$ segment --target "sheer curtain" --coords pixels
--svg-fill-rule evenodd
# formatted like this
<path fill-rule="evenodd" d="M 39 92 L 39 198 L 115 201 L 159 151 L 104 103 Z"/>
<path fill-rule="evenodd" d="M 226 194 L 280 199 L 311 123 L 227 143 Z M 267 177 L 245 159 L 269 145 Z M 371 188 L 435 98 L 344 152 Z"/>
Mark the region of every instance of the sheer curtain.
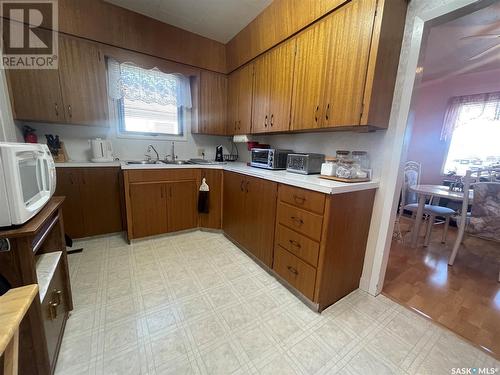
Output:
<path fill-rule="evenodd" d="M 147 103 L 165 105 L 176 105 L 177 107 L 192 108 L 191 92 L 189 78 L 180 74 L 169 74 L 161 72 L 158 68 L 148 69 L 144 69 L 131 63 L 120 63 L 112 58 L 108 58 L 108 91 L 111 98 L 117 100 L 124 98 L 135 101 L 140 101 Z"/>
<path fill-rule="evenodd" d="M 464 124 L 472 120 L 480 119 L 491 120 L 500 120 L 500 92 L 494 92 L 492 93 L 487 93 L 455 97 L 451 98 L 445 115 L 443 126 L 441 133 L 441 140 L 447 141 L 450 140 L 454 130 Z"/>

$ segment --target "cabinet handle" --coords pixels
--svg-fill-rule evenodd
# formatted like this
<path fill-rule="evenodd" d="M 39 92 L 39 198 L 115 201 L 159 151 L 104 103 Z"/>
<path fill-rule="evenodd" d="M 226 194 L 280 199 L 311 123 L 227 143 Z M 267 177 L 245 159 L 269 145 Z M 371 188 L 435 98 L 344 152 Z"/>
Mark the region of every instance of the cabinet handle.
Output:
<path fill-rule="evenodd" d="M 246 193 L 250 192 L 249 191 L 248 186 L 249 188 L 249 182 L 251 181 L 247 181 L 245 191 L 246 189 Z"/>
<path fill-rule="evenodd" d="M 267 127 L 268 126 L 267 123 L 268 119 L 268 115 L 266 115 L 265 118 L 264 126 Z"/>
<path fill-rule="evenodd" d="M 243 186 L 244 184 L 244 180 L 241 180 L 240 187 L 240 189 L 243 193 L 244 189 Z"/>
<path fill-rule="evenodd" d="M 326 108 L 326 112 L 325 116 L 326 120 L 329 120 L 329 113 L 330 105 L 329 102 Z"/>
<path fill-rule="evenodd" d="M 295 202 L 298 204 L 303 204 L 305 202 L 306 198 L 301 196 L 294 195 L 293 197 Z"/>
<path fill-rule="evenodd" d="M 302 225 L 304 223 L 302 219 L 292 216 L 291 218 L 293 222 L 294 221 L 297 225 Z"/>
<path fill-rule="evenodd" d="M 273 119 L 274 115 L 272 113 L 271 115 L 270 122 L 270 126 L 273 127 Z"/>
<path fill-rule="evenodd" d="M 292 273 L 296 275 L 300 274 L 299 273 L 295 268 L 291 266 L 287 266 L 288 270 Z"/>
<path fill-rule="evenodd" d="M 50 302 L 49 305 L 49 313 L 51 320 L 53 320 L 57 318 L 57 308 L 59 305 L 59 303 L 55 302 Z"/>
<path fill-rule="evenodd" d="M 294 240 L 292 240 L 290 239 L 289 241 L 291 245 L 292 245 L 300 249 L 301 248 L 301 244 Z"/>
<path fill-rule="evenodd" d="M 55 109 L 55 114 L 58 118 L 59 115 L 58 104 L 56 103 L 54 103 Z"/>
<path fill-rule="evenodd" d="M 164 187 L 161 187 L 160 194 L 160 196 L 163 200 L 164 196 Z"/>
<path fill-rule="evenodd" d="M 72 118 L 72 106 L 70 105 L 68 105 L 68 109 L 69 117 Z"/>
<path fill-rule="evenodd" d="M 319 104 L 316 108 L 315 113 L 315 121 L 316 123 L 318 122 L 318 118 Z"/>
<path fill-rule="evenodd" d="M 54 293 L 57 299 L 57 303 L 58 305 L 62 303 L 62 292 L 63 291 L 55 289 L 57 290 L 54 290 Z"/>
<path fill-rule="evenodd" d="M 238 129 L 241 130 L 241 120 L 238 120 Z"/>

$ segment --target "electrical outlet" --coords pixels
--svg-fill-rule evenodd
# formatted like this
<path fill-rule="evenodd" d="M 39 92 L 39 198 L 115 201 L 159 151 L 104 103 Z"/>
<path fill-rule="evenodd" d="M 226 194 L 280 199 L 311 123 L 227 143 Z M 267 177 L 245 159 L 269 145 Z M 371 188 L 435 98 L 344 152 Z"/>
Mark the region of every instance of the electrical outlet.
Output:
<path fill-rule="evenodd" d="M 198 155 L 199 156 L 203 156 L 205 153 L 205 149 L 203 148 L 199 148 L 197 149 Z"/>

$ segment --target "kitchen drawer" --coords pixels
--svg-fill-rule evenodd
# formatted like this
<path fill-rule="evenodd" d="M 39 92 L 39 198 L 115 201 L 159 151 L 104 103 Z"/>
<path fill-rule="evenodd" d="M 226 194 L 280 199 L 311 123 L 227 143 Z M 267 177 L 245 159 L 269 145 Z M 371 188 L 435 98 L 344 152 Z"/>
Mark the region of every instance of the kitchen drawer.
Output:
<path fill-rule="evenodd" d="M 316 241 L 320 241 L 321 239 L 323 216 L 319 215 L 303 210 L 279 201 L 277 218 L 278 222 L 298 232 L 307 236 Z"/>
<path fill-rule="evenodd" d="M 319 251 L 319 243 L 308 238 L 278 223 L 276 235 L 276 243 L 287 250 L 313 266 L 317 267 Z"/>
<path fill-rule="evenodd" d="M 274 255 L 274 263 L 273 267 L 276 273 L 298 290 L 305 296 L 311 300 L 313 300 L 316 275 L 316 269 L 281 247 L 277 245 Z"/>
<path fill-rule="evenodd" d="M 200 175 L 199 169 L 193 169 L 158 169 L 154 170 L 150 169 L 141 170 L 126 170 L 128 177 L 128 182 L 162 182 L 190 180 L 198 180 Z"/>
<path fill-rule="evenodd" d="M 64 325 L 68 311 L 67 302 L 67 296 L 65 292 L 61 262 L 59 261 L 52 278 L 43 301 L 41 302 L 42 316 L 47 343 L 49 357 L 51 368 L 54 368 L 57 357 L 58 349 L 62 336 Z"/>
<path fill-rule="evenodd" d="M 280 184 L 279 189 L 279 200 L 301 208 L 310 211 L 314 212 L 318 214 L 323 214 L 324 210 L 325 202 L 325 195 L 321 193 L 315 192 L 308 190 L 302 189 Z"/>

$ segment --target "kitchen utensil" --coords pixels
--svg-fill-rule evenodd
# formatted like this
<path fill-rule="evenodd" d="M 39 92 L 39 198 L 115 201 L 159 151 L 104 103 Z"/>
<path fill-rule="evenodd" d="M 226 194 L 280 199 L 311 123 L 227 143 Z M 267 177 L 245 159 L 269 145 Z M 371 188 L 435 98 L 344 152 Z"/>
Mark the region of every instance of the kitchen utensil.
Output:
<path fill-rule="evenodd" d="M 113 153 L 112 143 L 108 140 L 102 140 L 101 138 L 97 138 L 90 141 L 91 149 L 92 153 L 92 157 L 91 161 L 96 163 L 103 162 L 111 162 L 114 160 Z"/>

